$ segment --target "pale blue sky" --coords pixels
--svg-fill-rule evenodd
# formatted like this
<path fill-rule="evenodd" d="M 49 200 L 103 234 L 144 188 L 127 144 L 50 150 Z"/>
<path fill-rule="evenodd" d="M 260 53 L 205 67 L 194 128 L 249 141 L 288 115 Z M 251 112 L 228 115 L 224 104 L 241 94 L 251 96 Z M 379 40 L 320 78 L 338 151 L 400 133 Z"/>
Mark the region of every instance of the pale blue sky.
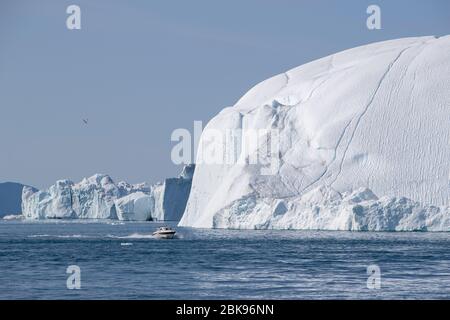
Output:
<path fill-rule="evenodd" d="M 41 1 L 1 0 L 0 5 L 0 181 L 16 181 L 44 188 L 60 178 L 80 179 L 98 172 L 107 173 L 117 180 L 153 182 L 177 174 L 179 169 L 170 161 L 170 133 L 177 128 L 192 128 L 194 120 L 207 121 L 224 107 L 231 105 L 253 85 L 271 76 L 307 62 L 341 50 L 372 42 L 409 36 L 440 35 L 450 34 L 450 0 L 384 1 L 345 0 L 341 1 L 235 0 L 220 1 L 204 0 L 177 1 L 49 0 Z M 82 30 L 70 31 L 66 29 L 66 7 L 71 4 L 80 5 L 82 12 Z M 369 4 L 378 4 L 382 11 L 382 30 L 370 31 L 366 28 L 366 9 Z M 89 126 L 84 125 L 81 118 L 89 118 Z"/>

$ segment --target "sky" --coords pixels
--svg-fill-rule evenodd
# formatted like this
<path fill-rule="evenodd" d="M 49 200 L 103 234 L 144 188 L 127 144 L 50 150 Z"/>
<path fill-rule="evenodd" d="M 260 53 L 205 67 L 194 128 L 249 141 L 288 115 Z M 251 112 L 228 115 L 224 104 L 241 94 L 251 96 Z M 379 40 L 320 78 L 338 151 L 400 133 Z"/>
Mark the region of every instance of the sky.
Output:
<path fill-rule="evenodd" d="M 95 173 L 107 173 L 115 179 L 136 183 L 145 181 L 151 183 L 176 175 L 182 169 L 172 163 L 170 155 L 175 142 L 170 141 L 171 133 L 178 128 L 193 130 L 194 120 L 206 123 L 223 108 L 234 104 L 243 94 L 260 81 L 305 63 L 342 50 L 373 42 L 404 37 L 450 34 L 450 0 L 414 0 L 379 1 L 351 0 L 340 1 L 262 0 L 177 0 L 152 1 L 144 0 L 52 0 L 1 0 L 0 5 L 0 182 L 13 181 L 44 188 L 63 178 L 78 181 Z M 81 8 L 81 30 L 69 30 L 66 26 L 66 8 L 73 3 Z M 381 10 L 381 30 L 369 30 L 366 26 L 367 6 L 377 4 Z"/>

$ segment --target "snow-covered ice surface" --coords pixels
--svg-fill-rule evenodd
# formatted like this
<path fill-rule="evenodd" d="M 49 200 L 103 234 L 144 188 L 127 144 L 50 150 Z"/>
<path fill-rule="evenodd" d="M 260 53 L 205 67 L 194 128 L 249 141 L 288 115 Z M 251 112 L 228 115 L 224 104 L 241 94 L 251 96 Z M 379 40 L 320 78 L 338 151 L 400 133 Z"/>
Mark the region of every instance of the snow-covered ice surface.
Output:
<path fill-rule="evenodd" d="M 225 133 L 229 129 L 277 129 L 279 134 L 279 166 L 274 175 L 262 175 L 260 171 L 268 165 L 268 159 L 264 158 L 257 164 L 204 164 L 197 160 L 190 197 L 180 226 L 231 228 L 257 228 L 355 230 L 449 230 L 450 166 L 450 36 L 438 38 L 431 36 L 387 41 L 350 49 L 306 64 L 264 81 L 253 88 L 232 107 L 226 108 L 210 121 L 204 130 L 215 129 Z M 202 135 L 199 145 L 199 155 L 211 152 L 217 147 Z M 357 203 L 357 197 L 368 197 Z"/>

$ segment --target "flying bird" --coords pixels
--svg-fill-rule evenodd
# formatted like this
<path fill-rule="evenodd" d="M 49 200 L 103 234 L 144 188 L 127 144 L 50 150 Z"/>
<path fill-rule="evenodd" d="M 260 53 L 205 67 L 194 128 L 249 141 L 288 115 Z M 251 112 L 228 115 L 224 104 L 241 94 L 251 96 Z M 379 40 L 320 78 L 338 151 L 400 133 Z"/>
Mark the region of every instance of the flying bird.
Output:
<path fill-rule="evenodd" d="M 85 122 L 83 123 L 87 125 L 88 123 L 88 119 L 82 119 L 82 121 Z"/>

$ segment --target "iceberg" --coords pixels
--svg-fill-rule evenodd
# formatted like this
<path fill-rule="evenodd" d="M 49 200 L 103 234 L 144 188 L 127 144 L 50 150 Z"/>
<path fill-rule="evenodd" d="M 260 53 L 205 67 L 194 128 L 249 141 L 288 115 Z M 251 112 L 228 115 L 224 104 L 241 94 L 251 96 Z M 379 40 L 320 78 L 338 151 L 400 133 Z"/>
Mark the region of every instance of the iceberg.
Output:
<path fill-rule="evenodd" d="M 146 183 L 132 184 L 122 181 L 116 184 L 109 175 L 97 174 L 85 179 L 78 183 L 74 183 L 69 180 L 60 180 L 46 190 L 38 190 L 27 186 L 23 187 L 21 204 L 23 217 L 30 220 L 51 219 L 110 219 L 142 221 L 151 220 L 172 220 L 179 221 L 184 211 L 190 190 L 194 166 L 190 165 L 184 167 L 182 172 L 178 178 L 170 178 L 161 183 L 150 186 Z"/>
<path fill-rule="evenodd" d="M 153 220 L 175 221 L 179 221 L 183 214 L 189 197 L 195 166 L 193 163 L 185 166 L 180 174 L 177 178 L 171 178 L 165 179 L 165 181 L 161 183 L 155 184 L 152 188 L 151 194 L 154 200 L 151 212 L 151 216 Z"/>
<path fill-rule="evenodd" d="M 205 228 L 364 230 L 390 231 L 411 230 L 448 231 L 450 198 L 450 58 L 450 36 L 438 37 L 431 36 L 399 39 L 370 44 L 337 53 L 290 70 L 262 82 L 250 90 L 233 106 L 224 109 L 207 124 L 200 138 L 190 196 L 183 217 L 178 225 Z M 226 137 L 229 131 L 242 132 L 261 129 L 276 131 L 277 151 L 272 153 L 271 139 L 262 140 L 246 149 L 243 135 L 237 136 L 241 151 L 236 162 L 220 161 L 213 163 L 204 161 L 203 155 L 213 154 L 224 140 L 212 141 L 208 131 L 214 130 Z M 254 163 L 248 160 L 258 153 L 258 161 Z"/>
<path fill-rule="evenodd" d="M 25 187 L 22 194 L 22 213 L 26 219 L 117 219 L 117 216 L 114 201 L 122 195 L 118 187 L 108 175 L 100 174 L 87 178 L 76 184 L 69 180 L 59 180 L 48 189 L 39 191 Z"/>
<path fill-rule="evenodd" d="M 123 197 L 119 199 L 115 200 L 115 204 L 117 216 L 119 220 L 142 221 L 146 221 L 151 220 L 151 210 L 154 199 L 149 195 L 142 192 L 136 192 Z"/>
<path fill-rule="evenodd" d="M 97 174 L 91 177 L 83 179 L 80 183 L 73 185 L 72 192 L 72 208 L 74 212 L 74 218 L 105 219 L 117 219 L 116 211 L 114 201 L 122 196 L 118 186 L 114 182 L 108 175 L 101 174 Z"/>
<path fill-rule="evenodd" d="M 52 219 L 75 218 L 75 212 L 72 206 L 72 187 L 75 185 L 69 180 L 59 180 L 47 190 L 43 191 L 38 191 L 32 188 L 26 187 L 23 188 L 22 197 L 22 213 L 26 219 L 46 219 L 44 218 Z"/>

